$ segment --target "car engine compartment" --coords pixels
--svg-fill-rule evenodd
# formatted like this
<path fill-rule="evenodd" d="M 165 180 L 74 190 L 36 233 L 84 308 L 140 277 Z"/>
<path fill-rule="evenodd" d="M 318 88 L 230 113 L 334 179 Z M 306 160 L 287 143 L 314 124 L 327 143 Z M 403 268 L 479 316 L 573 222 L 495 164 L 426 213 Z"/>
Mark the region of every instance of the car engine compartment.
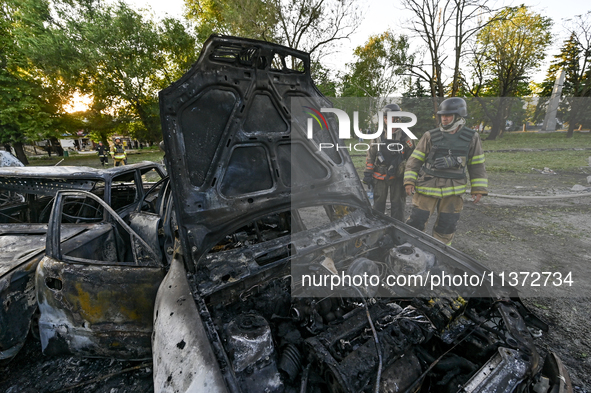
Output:
<path fill-rule="evenodd" d="M 287 220 L 283 214 L 261 220 L 256 226 L 244 227 L 224 240 L 224 252 L 218 247 L 206 257 L 201 269 L 189 278 L 203 320 L 230 391 L 257 392 L 484 392 L 494 386 L 502 386 L 505 392 L 520 391 L 550 392 L 558 377 L 550 372 L 542 372 L 542 362 L 524 320 L 535 326 L 536 322 L 518 300 L 496 297 L 472 297 L 445 288 L 440 296 L 416 297 L 404 292 L 396 294 L 388 288 L 343 288 L 329 296 L 312 296 L 304 292 L 294 273 L 300 270 L 358 273 L 368 271 L 380 275 L 402 272 L 420 274 L 450 266 L 425 249 L 412 244 L 392 226 L 366 216 L 359 211 L 312 231 L 300 231 L 284 237 L 287 222 L 298 223 L 297 216 Z M 260 264 L 258 246 L 270 253 L 275 250 L 273 261 Z M 329 247 L 309 237 L 333 238 Z M 298 245 L 305 239 L 314 246 L 303 251 Z M 249 247 L 235 246 L 238 241 L 246 241 Z M 256 231 L 264 238 L 257 243 Z M 279 237 L 272 236 L 273 228 Z"/>

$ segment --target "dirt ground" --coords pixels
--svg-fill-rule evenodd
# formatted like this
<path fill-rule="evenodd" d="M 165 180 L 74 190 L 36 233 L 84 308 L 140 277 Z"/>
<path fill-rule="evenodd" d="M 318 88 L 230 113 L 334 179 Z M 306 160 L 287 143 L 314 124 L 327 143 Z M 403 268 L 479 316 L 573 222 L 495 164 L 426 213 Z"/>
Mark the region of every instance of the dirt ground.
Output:
<path fill-rule="evenodd" d="M 557 353 L 568 368 L 574 385 L 579 392 L 591 392 L 591 248 L 591 197 L 582 197 L 551 199 L 510 199 L 494 197 L 486 197 L 477 205 L 466 200 L 453 246 L 470 255 L 494 271 L 533 272 L 551 271 L 572 272 L 573 287 L 563 286 L 560 290 L 526 287 L 520 293 L 527 307 L 550 325 L 550 332 L 535 340 L 540 348 Z M 575 173 L 545 174 L 536 172 L 529 174 L 490 174 L 490 193 L 519 196 L 549 196 L 591 193 L 591 184 L 587 184 L 587 178 L 591 173 L 591 168 L 583 168 Z M 573 188 L 577 184 L 588 189 Z"/>
<path fill-rule="evenodd" d="M 569 196 L 591 192 L 591 188 L 586 179 L 591 169 L 583 169 L 575 173 L 546 174 L 536 173 L 526 174 L 490 174 L 490 192 L 498 195 L 519 196 L 525 199 L 514 199 L 495 197 L 486 197 L 476 206 L 467 196 L 453 246 L 473 257 L 495 272 L 538 272 L 549 271 L 572 272 L 573 285 L 559 288 L 534 288 L 528 285 L 520 290 L 522 299 L 528 308 L 550 325 L 550 331 L 535 339 L 540 349 L 556 352 L 568 367 L 576 392 L 591 392 L 591 295 L 591 196 L 553 199 L 527 198 L 562 195 Z M 588 189 L 573 188 L 577 184 Z"/>
<path fill-rule="evenodd" d="M 453 246 L 470 255 L 494 271 L 572 271 L 573 286 L 552 292 L 543 288 L 529 289 L 522 294 L 524 302 L 529 308 L 550 325 L 550 332 L 535 340 L 541 350 L 557 352 L 569 370 L 576 392 L 591 392 L 591 281 L 591 196 L 583 197 L 552 199 L 509 199 L 487 196 L 476 206 L 467 198 Z M 82 359 L 74 357 L 46 358 L 40 352 L 39 343 L 30 338 L 25 347 L 11 363 L 0 367 L 0 392 L 16 393 L 25 392 L 62 392 L 126 393 L 153 391 L 151 361 L 139 362 L 120 361 L 105 359 Z M 591 188 L 586 179 L 591 173 L 591 168 L 583 168 L 576 173 L 544 174 L 536 172 L 529 174 L 490 174 L 490 191 L 495 194 L 523 196 L 573 195 L 591 191 L 571 189 L 577 184 Z M 408 198 L 407 217 L 410 212 L 410 198 Z"/>

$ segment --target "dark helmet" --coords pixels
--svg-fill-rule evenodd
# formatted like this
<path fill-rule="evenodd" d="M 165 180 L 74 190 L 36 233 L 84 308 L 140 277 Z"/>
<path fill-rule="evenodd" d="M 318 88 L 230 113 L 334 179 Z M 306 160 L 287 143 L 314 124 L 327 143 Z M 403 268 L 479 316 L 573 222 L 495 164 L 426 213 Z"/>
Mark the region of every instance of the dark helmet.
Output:
<path fill-rule="evenodd" d="M 383 111 L 385 115 L 388 111 L 401 111 L 400 106 L 394 103 L 393 104 L 389 104 L 385 106 L 382 110 Z"/>
<path fill-rule="evenodd" d="M 439 105 L 439 109 L 436 115 L 452 114 L 456 114 L 464 118 L 468 116 L 467 109 L 467 105 L 464 99 L 459 97 L 452 97 L 447 99 L 446 99 Z"/>

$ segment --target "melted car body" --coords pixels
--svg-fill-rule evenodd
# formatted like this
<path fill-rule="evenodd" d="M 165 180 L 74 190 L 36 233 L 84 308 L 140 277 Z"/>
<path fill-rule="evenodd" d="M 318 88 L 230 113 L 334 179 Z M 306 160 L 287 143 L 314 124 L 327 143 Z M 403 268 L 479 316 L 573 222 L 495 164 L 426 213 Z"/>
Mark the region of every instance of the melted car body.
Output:
<path fill-rule="evenodd" d="M 145 162 L 106 170 L 83 167 L 13 167 L 0 169 L 0 248 L 2 252 L 0 259 L 0 360 L 13 358 L 24 343 L 32 322 L 34 326 L 32 332 L 37 335 L 36 315 L 37 305 L 34 277 L 39 261 L 44 257 L 48 224 L 52 209 L 54 197 L 59 190 L 76 190 L 89 192 L 103 200 L 117 211 L 117 215 L 126 219 L 137 208 L 137 204 L 154 182 L 164 177 L 164 170 L 159 164 Z M 62 230 L 58 242 L 79 238 L 86 230 L 82 224 L 95 221 L 97 212 L 98 203 L 88 199 L 67 205 L 64 212 L 67 221 L 78 224 L 72 225 Z"/>
<path fill-rule="evenodd" d="M 294 99 L 329 108 L 332 104 L 317 91 L 310 77 L 310 62 L 308 54 L 270 43 L 230 37 L 212 36 L 205 44 L 198 61 L 184 77 L 159 94 L 167 165 L 176 209 L 179 234 L 169 272 L 161 284 L 156 299 L 153 342 L 155 392 L 407 392 L 426 391 L 465 392 L 571 391 L 567 373 L 552 353 L 543 361 L 535 347 L 527 326 L 544 330 L 548 328 L 510 294 L 498 294 L 486 284 L 477 291 L 467 287 L 444 287 L 426 297 L 424 292 L 385 286 L 351 284 L 326 292 L 326 284 L 338 277 L 368 273 L 381 279 L 390 274 L 409 273 L 417 279 L 447 271 L 485 277 L 490 271 L 462 253 L 405 224 L 373 211 L 346 150 L 319 150 L 320 144 L 338 145 L 335 118 L 311 135 L 306 132 L 306 122 L 296 119 Z"/>
<path fill-rule="evenodd" d="M 129 227 L 106 203 L 90 193 L 79 191 L 60 191 L 57 195 L 48 227 L 49 233 L 46 255 L 38 265 L 35 281 L 40 312 L 39 327 L 42 350 L 47 355 L 71 353 L 83 356 L 91 356 L 140 359 L 150 356 L 151 318 L 156 291 L 164 274 L 162 260 L 152 247 Z M 64 220 L 68 216 L 63 213 L 68 206 L 81 200 L 94 202 L 97 212 L 92 222 L 70 223 Z M 70 228 L 83 229 L 76 236 L 61 241 L 61 232 Z"/>
<path fill-rule="evenodd" d="M 166 156 L 177 214 L 179 236 L 171 266 L 158 291 L 154 319 L 153 351 L 155 392 L 303 392 L 420 391 L 513 392 L 531 388 L 537 391 L 570 391 L 569 376 L 552 353 L 543 361 L 535 347 L 527 325 L 546 330 L 548 326 L 527 311 L 518 299 L 496 293 L 486 285 L 479 293 L 464 287 L 446 288 L 422 298 L 405 288 L 378 287 L 361 284 L 349 285 L 327 293 L 318 289 L 320 280 L 368 272 L 380 278 L 405 271 L 419 278 L 435 272 L 459 272 L 484 277 L 490 272 L 470 257 L 405 224 L 372 211 L 347 152 L 318 150 L 320 143 L 337 144 L 336 125 L 330 117 L 326 128 L 307 138 L 306 124 L 294 120 L 293 99 L 303 99 L 322 107 L 332 106 L 312 84 L 308 54 L 273 44 L 237 38 L 212 36 L 205 44 L 197 63 L 183 78 L 159 94 Z"/>

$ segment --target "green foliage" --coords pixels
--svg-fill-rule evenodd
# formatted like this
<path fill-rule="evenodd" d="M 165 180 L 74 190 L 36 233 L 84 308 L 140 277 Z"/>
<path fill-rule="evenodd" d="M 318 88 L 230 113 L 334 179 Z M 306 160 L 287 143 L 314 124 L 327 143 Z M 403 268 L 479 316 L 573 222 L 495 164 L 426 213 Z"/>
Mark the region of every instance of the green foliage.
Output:
<path fill-rule="evenodd" d="M 186 17 L 196 22 L 196 29 L 198 40 L 203 43 L 212 33 L 240 36 L 268 41 L 277 41 L 277 35 L 276 26 L 278 22 L 278 4 L 272 1 L 250 0 L 233 0 L 224 2 L 212 0 L 185 0 Z"/>
<path fill-rule="evenodd" d="M 583 52 L 578 43 L 575 35 L 573 32 L 563 44 L 558 55 L 553 55 L 554 59 L 548 69 L 546 79 L 542 82 L 540 96 L 543 97 L 550 97 L 552 93 L 553 87 L 559 71 L 565 69 L 565 79 L 562 90 L 564 96 L 573 96 L 575 92 L 575 87 L 579 78 L 581 65 L 580 63 Z"/>
<path fill-rule="evenodd" d="M 406 82 L 407 88 L 406 92 L 403 93 L 400 105 L 402 110 L 411 112 L 417 116 L 417 124 L 413 128 L 413 133 L 419 138 L 427 131 L 436 127 L 435 110 L 434 102 L 430 95 L 417 78 L 413 81 L 410 77 Z"/>
<path fill-rule="evenodd" d="M 338 81 L 331 75 L 331 71 L 323 66 L 320 62 L 313 62 L 311 65 L 311 76 L 316 86 L 322 94 L 328 97 L 336 97 L 337 95 Z"/>
<path fill-rule="evenodd" d="M 395 36 L 390 30 L 380 35 L 370 36 L 367 42 L 362 46 L 357 47 L 354 51 L 355 61 L 348 65 L 350 72 L 343 77 L 342 96 L 347 97 L 386 97 L 392 95 L 400 83 L 400 76 L 406 71 L 408 63 L 412 63 L 412 57 L 408 55 L 409 45 L 407 36 Z"/>
<path fill-rule="evenodd" d="M 503 132 L 506 120 L 511 112 L 517 110 L 513 100 L 502 99 L 506 97 L 517 97 L 530 95 L 529 74 L 539 66 L 544 58 L 546 49 L 551 41 L 551 19 L 532 12 L 526 6 L 522 5 L 517 7 L 506 7 L 494 17 L 492 21 L 479 31 L 477 38 L 477 50 L 472 63 L 475 81 L 469 91 L 470 95 L 476 96 L 492 126 L 491 134 L 488 139 L 494 139 Z M 482 100 L 481 97 L 500 97 L 495 100 Z"/>
<path fill-rule="evenodd" d="M 522 5 L 517 7 L 506 7 L 497 15 L 495 20 L 480 30 L 477 39 L 480 50 L 480 66 L 483 73 L 489 77 L 484 90 L 500 97 L 518 96 L 529 91 L 526 81 L 528 74 L 539 66 L 544 58 L 546 49 L 551 42 L 551 30 L 552 22 L 550 18 L 544 17 L 531 11 L 526 6 Z"/>
<path fill-rule="evenodd" d="M 355 0 L 229 0 L 225 1 L 207 0 L 185 0 L 186 14 L 187 18 L 195 22 L 198 39 L 202 42 L 212 33 L 231 35 L 268 41 L 311 53 L 313 60 L 317 60 L 321 57 L 333 51 L 336 43 L 347 38 L 354 32 L 361 21 Z"/>
<path fill-rule="evenodd" d="M 150 141 L 160 140 L 160 127 L 157 92 L 182 76 L 195 60 L 195 42 L 178 20 L 167 18 L 157 23 L 132 9 L 123 2 L 113 5 L 84 0 L 73 1 L 55 0 L 52 4 L 53 13 L 42 13 L 31 11 L 28 16 L 29 20 L 37 20 L 44 16 L 43 23 L 39 22 L 34 34 L 24 32 L 22 41 L 28 56 L 47 74 L 84 93 L 92 95 L 95 101 L 95 108 L 101 107 L 100 112 L 141 122 L 145 131 L 142 136 Z M 42 0 L 25 0 L 31 2 L 39 2 Z M 102 132 L 99 126 L 98 133 Z"/>
<path fill-rule="evenodd" d="M 541 85 L 540 100 L 534 114 L 534 121 L 541 122 L 544 118 L 552 91 L 556 80 L 561 69 L 565 71 L 565 78 L 562 89 L 562 96 L 567 97 L 580 97 L 582 92 L 580 89 L 581 83 L 585 78 L 585 74 L 581 72 L 582 63 L 586 62 L 584 50 L 580 46 L 577 38 L 573 31 L 568 39 L 564 41 L 559 54 L 555 55 L 553 61 L 547 71 L 547 76 Z M 565 99 L 558 108 L 558 117 L 564 121 L 568 121 L 569 115 L 569 102 Z M 591 58 L 591 52 L 586 55 Z"/>
<path fill-rule="evenodd" d="M 54 137 L 58 134 L 56 129 L 60 124 L 61 120 L 59 113 L 63 101 L 60 95 L 60 89 L 50 84 L 50 80 L 31 63 L 19 44 L 19 31 L 26 30 L 33 34 L 34 29 L 23 21 L 22 14 L 27 11 L 27 3 L 8 0 L 4 0 L 0 5 L 0 109 L 0 142 L 14 144 L 17 149 L 17 155 L 21 161 L 27 162 L 22 149 L 22 145 L 27 139 L 36 140 Z"/>
<path fill-rule="evenodd" d="M 569 31 L 571 32 L 569 38 L 564 42 L 559 54 L 554 56 L 554 60 L 548 69 L 546 79 L 542 84 L 542 95 L 546 97 L 552 93 L 554 82 L 560 70 L 564 70 L 565 76 L 562 92 L 563 97 L 558 108 L 558 117 L 569 124 L 567 137 L 572 137 L 575 127 L 581 125 L 585 127 L 591 126 L 591 104 L 588 99 L 581 98 L 591 96 L 591 17 L 589 13 L 583 15 L 576 15 L 570 22 Z M 550 99 L 544 99 L 539 102 L 536 112 L 536 119 L 541 119 L 544 115 Z"/>

